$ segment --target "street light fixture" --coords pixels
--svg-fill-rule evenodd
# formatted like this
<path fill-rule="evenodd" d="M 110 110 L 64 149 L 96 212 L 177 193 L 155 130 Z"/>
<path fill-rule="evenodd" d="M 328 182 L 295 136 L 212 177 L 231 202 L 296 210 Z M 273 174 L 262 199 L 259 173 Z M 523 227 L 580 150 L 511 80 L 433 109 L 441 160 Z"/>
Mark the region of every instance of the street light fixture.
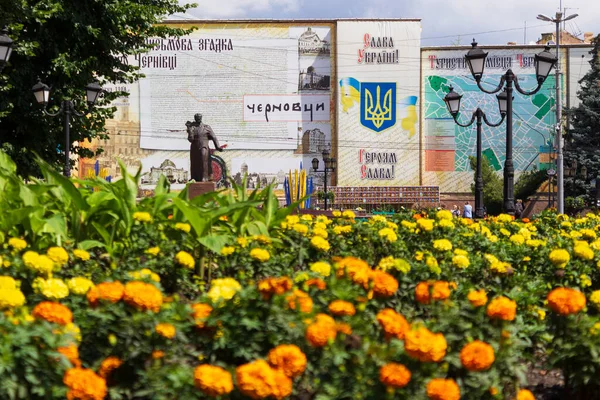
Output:
<path fill-rule="evenodd" d="M 482 122 L 491 127 L 496 127 L 503 123 L 506 113 L 506 109 L 503 111 L 502 101 L 506 102 L 506 100 L 501 100 L 501 95 L 497 96 L 502 119 L 497 123 L 493 123 L 489 122 L 486 115 L 479 107 L 474 111 L 470 122 L 466 124 L 461 123 L 457 120 L 460 109 L 460 103 L 462 96 L 454 91 L 451 85 L 450 90 L 444 99 L 448 109 L 456 124 L 462 127 L 469 127 L 476 121 L 477 130 L 476 167 L 475 192 L 475 218 L 484 218 L 483 187 L 483 182 L 481 161 L 482 159 Z"/>
<path fill-rule="evenodd" d="M 319 166 L 319 161 L 316 157 L 311 161 L 314 172 L 324 172 L 324 205 L 326 211 L 328 208 L 328 193 L 327 188 L 328 176 L 328 172 L 334 172 L 337 166 L 337 162 L 336 158 L 330 156 L 330 152 L 328 149 L 324 149 L 322 153 L 324 164 L 324 169 L 320 171 L 318 170 Z"/>
<path fill-rule="evenodd" d="M 46 110 L 50 97 L 50 87 L 43 83 L 38 78 L 38 82 L 31 88 L 38 104 L 42 105 L 44 114 L 53 117 L 61 114 L 65 114 L 65 158 L 64 175 L 69 178 L 71 174 L 70 167 L 70 119 L 71 113 L 79 117 L 81 117 L 86 114 L 77 112 L 75 108 L 72 100 L 64 100 L 61 102 L 60 109 L 55 113 L 51 113 Z M 86 99 L 90 109 L 96 102 L 103 89 L 96 81 L 86 86 Z"/>
<path fill-rule="evenodd" d="M 8 62 L 12 52 L 13 41 L 8 35 L 8 30 L 6 26 L 0 31 L 0 72 Z"/>
<path fill-rule="evenodd" d="M 514 168 L 512 152 L 513 148 L 513 86 L 520 93 L 527 96 L 537 93 L 548 76 L 552 67 L 557 63 L 557 58 L 550 53 L 548 47 L 541 53 L 536 55 L 534 60 L 537 80 L 537 87 L 531 91 L 526 91 L 520 87 L 517 77 L 510 68 L 501 76 L 499 85 L 495 89 L 490 91 L 483 88 L 481 82 L 484 71 L 487 53 L 477 47 L 477 43 L 473 39 L 472 48 L 465 56 L 466 61 L 479 89 L 485 93 L 494 94 L 499 92 L 504 89 L 497 97 L 501 114 L 504 110 L 506 117 L 506 158 L 504 168 L 504 212 L 513 215 L 515 211 L 514 196 Z"/>

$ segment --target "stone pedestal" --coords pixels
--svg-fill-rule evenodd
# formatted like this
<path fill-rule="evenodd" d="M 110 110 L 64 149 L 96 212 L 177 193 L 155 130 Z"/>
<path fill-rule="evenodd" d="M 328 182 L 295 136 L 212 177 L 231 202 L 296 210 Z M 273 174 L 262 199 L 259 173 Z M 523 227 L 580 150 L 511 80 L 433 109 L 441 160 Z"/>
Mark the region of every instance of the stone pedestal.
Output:
<path fill-rule="evenodd" d="M 195 197 L 203 195 L 203 194 L 216 191 L 216 182 L 196 182 L 192 183 L 188 186 L 188 197 L 190 200 Z"/>

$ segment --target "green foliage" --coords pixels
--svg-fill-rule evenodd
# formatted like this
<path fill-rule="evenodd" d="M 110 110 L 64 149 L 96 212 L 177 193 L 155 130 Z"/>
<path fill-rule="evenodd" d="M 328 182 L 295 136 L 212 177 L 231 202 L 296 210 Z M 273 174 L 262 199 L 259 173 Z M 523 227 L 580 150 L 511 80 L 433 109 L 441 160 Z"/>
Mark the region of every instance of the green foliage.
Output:
<path fill-rule="evenodd" d="M 547 172 L 545 170 L 541 170 L 533 169 L 533 170 L 524 172 L 520 175 L 518 180 L 515 185 L 514 191 L 515 195 L 515 199 L 520 199 L 524 201 L 527 201 L 529 197 L 535 195 L 542 184 L 548 180 Z"/>
<path fill-rule="evenodd" d="M 484 195 L 484 204 L 487 209 L 487 213 L 490 215 L 496 215 L 502 212 L 503 206 L 503 179 L 494 171 L 486 157 L 482 157 L 482 161 L 481 164 L 484 187 L 483 193 Z M 474 176 L 474 181 L 476 178 L 476 157 L 469 157 L 471 170 L 475 171 Z M 475 187 L 472 183 L 471 188 L 473 194 L 475 191 Z"/>
<path fill-rule="evenodd" d="M 32 156 L 33 151 L 52 165 L 61 165 L 64 159 L 65 139 L 63 117 L 50 117 L 43 115 L 31 92 L 31 88 L 36 82 L 37 77 L 52 88 L 50 104 L 51 111 L 57 111 L 62 100 L 72 99 L 80 112 L 86 111 L 84 87 L 98 77 L 102 83 L 127 84 L 135 81 L 141 76 L 138 66 L 127 63 L 127 56 L 137 54 L 148 48 L 147 39 L 159 37 L 178 37 L 186 31 L 159 24 L 165 16 L 187 10 L 190 6 L 180 6 L 176 0 L 144 0 L 133 2 L 121 0 L 107 2 L 88 0 L 77 1 L 53 0 L 2 0 L 0 4 L 0 13 L 3 24 L 8 24 L 10 37 L 15 41 L 15 47 L 8 66 L 3 70 L 0 82 L 1 93 L 0 100 L 0 142 L 3 148 L 15 161 L 22 176 L 39 176 L 40 172 Z M 72 117 L 69 145 L 73 153 L 87 158 L 93 155 L 91 151 L 73 143 L 107 138 L 104 128 L 106 120 L 112 118 L 115 108 L 107 107 L 94 107 L 85 118 Z M 128 94 L 121 91 L 113 91 L 105 95 L 98 105 L 105 106 L 115 99 Z"/>

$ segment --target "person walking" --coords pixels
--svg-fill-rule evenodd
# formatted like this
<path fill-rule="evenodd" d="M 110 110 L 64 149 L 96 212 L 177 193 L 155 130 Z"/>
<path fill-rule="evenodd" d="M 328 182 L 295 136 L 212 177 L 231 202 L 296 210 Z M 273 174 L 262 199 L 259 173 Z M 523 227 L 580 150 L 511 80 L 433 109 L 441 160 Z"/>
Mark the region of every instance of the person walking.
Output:
<path fill-rule="evenodd" d="M 459 216 L 460 218 L 460 211 L 458 206 L 456 205 L 453 206 L 452 214 L 453 216 L 458 218 Z"/>
<path fill-rule="evenodd" d="M 472 219 L 472 207 L 468 201 L 466 201 L 463 210 L 463 217 L 466 218 Z"/>
<path fill-rule="evenodd" d="M 518 199 L 515 205 L 515 218 L 521 218 L 524 210 L 523 204 L 521 199 Z"/>

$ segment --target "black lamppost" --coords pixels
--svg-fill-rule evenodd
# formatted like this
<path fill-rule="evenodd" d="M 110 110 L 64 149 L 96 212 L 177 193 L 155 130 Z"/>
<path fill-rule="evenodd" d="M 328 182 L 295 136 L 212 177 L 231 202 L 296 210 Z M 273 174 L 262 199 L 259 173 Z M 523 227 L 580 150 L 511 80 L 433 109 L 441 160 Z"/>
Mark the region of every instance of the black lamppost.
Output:
<path fill-rule="evenodd" d="M 322 151 L 323 160 L 325 165 L 323 170 L 321 171 L 318 170 L 319 166 L 319 161 L 317 158 L 313 158 L 312 162 L 313 172 L 324 172 L 324 207 L 327 212 L 328 206 L 328 193 L 327 189 L 328 177 L 328 172 L 334 172 L 336 168 L 337 161 L 334 157 L 330 157 L 330 151 L 326 149 Z"/>
<path fill-rule="evenodd" d="M 79 113 L 75 110 L 74 105 L 72 100 L 62 100 L 60 108 L 56 113 L 51 113 L 46 110 L 46 107 L 49 101 L 50 92 L 50 88 L 39 80 L 32 88 L 32 90 L 38 104 L 43 105 L 43 112 L 47 115 L 53 117 L 61 114 L 65 115 L 65 160 L 64 175 L 70 178 L 70 121 L 71 113 L 79 117 L 86 115 L 83 113 Z M 103 89 L 97 82 L 86 85 L 86 97 L 88 105 L 90 108 L 94 105 Z"/>
<path fill-rule="evenodd" d="M 475 201 L 475 218 L 484 218 L 483 187 L 483 182 L 481 165 L 482 151 L 482 122 L 491 127 L 496 127 L 503 123 L 506 114 L 506 105 L 505 92 L 497 96 L 498 100 L 500 113 L 503 118 L 497 123 L 490 123 L 485 114 L 479 107 L 474 111 L 470 122 L 464 125 L 458 121 L 458 114 L 460 111 L 460 104 L 462 96 L 454 91 L 451 85 L 450 90 L 444 99 L 448 109 L 456 124 L 462 127 L 470 127 L 476 120 L 477 131 L 476 160 Z"/>
<path fill-rule="evenodd" d="M 12 52 L 13 40 L 8 37 L 8 30 L 6 26 L 0 31 L 0 73 L 6 64 L 7 64 Z"/>
<path fill-rule="evenodd" d="M 489 91 L 483 88 L 481 81 L 484 71 L 486 58 L 488 54 L 481 49 L 477 47 L 477 43 L 473 39 L 472 47 L 465 56 L 468 65 L 472 75 L 476 81 L 479 89 L 485 93 L 494 94 L 499 92 L 504 89 L 504 98 L 506 102 L 506 156 L 504 168 L 504 212 L 513 215 L 515 211 L 514 196 L 514 167 L 512 154 L 513 142 L 512 130 L 513 128 L 513 84 L 517 91 L 522 94 L 528 96 L 535 94 L 540 90 L 544 82 L 557 61 L 557 57 L 549 52 L 550 48 L 546 47 L 544 51 L 535 55 L 534 61 L 535 65 L 537 81 L 537 87 L 531 91 L 526 91 L 521 88 L 519 84 L 518 79 L 511 69 L 507 70 L 505 74 L 501 76 L 499 85 L 493 90 Z"/>

